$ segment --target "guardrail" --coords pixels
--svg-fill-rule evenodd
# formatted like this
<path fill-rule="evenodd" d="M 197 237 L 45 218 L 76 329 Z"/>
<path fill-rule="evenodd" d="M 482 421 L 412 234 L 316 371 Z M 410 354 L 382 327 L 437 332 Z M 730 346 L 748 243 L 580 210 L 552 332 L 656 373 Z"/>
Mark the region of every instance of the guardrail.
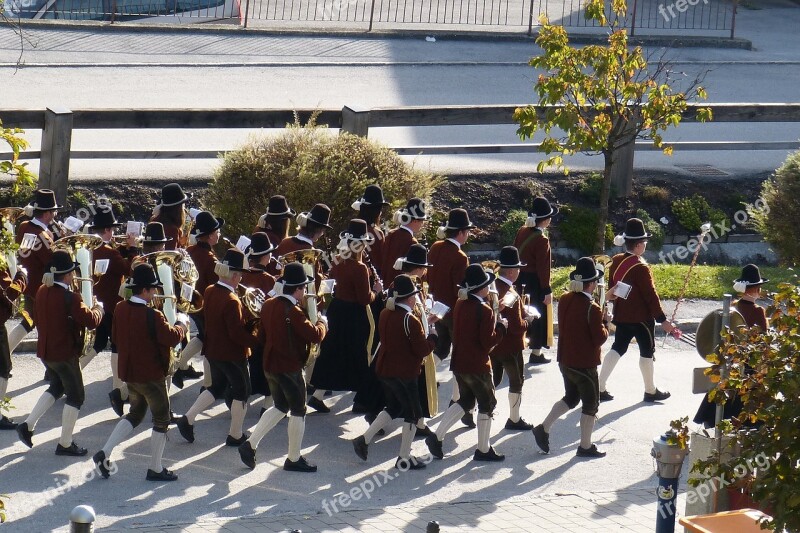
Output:
<path fill-rule="evenodd" d="M 0 118 L 5 126 L 42 130 L 42 150 L 23 152 L 21 159 L 40 159 L 40 185 L 55 190 L 59 201 L 65 201 L 70 159 L 192 159 L 215 158 L 222 150 L 99 150 L 79 151 L 71 150 L 72 130 L 77 129 L 277 129 L 297 120 L 304 124 L 314 115 L 317 124 L 367 137 L 371 128 L 388 127 L 514 125 L 513 111 L 522 105 L 488 105 L 484 106 L 421 106 L 390 108 L 368 108 L 347 105 L 341 109 L 306 109 L 296 110 L 262 109 L 80 109 L 48 108 L 44 110 L 0 110 Z M 771 123 L 800 122 L 800 104 L 746 104 L 720 103 L 706 105 L 690 104 L 682 116 L 685 123 L 696 122 L 697 107 L 711 107 L 715 123 Z M 413 146 L 396 146 L 391 148 L 403 155 L 492 154 L 538 152 L 540 143 L 520 142 L 511 144 L 484 144 Z M 677 150 L 788 150 L 800 148 L 800 141 L 710 141 L 665 143 Z M 632 156 L 626 166 L 618 168 L 615 180 L 622 191 L 632 175 L 633 161 Z M 632 147 L 634 151 L 655 150 L 651 143 L 639 142 Z M 543 117 L 546 108 L 537 105 L 537 112 Z M 11 158 L 11 153 L 0 153 L 0 160 Z"/>

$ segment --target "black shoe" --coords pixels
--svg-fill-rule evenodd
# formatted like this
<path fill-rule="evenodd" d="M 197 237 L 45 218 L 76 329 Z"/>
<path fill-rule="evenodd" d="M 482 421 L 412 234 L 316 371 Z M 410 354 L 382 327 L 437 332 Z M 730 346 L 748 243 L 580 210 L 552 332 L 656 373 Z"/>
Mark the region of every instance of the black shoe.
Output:
<path fill-rule="evenodd" d="M 426 464 L 422 462 L 417 458 L 413 456 L 409 457 L 411 458 L 406 459 L 398 457 L 394 467 L 402 471 L 413 470 L 420 470 L 426 468 Z"/>
<path fill-rule="evenodd" d="M 359 457 L 363 460 L 366 461 L 368 457 L 368 444 L 367 444 L 364 436 L 360 436 L 352 441 L 355 453 Z"/>
<path fill-rule="evenodd" d="M 438 440 L 437 435 L 436 437 L 435 433 L 425 438 L 425 442 L 432 456 L 438 459 L 443 459 L 443 452 L 442 441 Z"/>
<path fill-rule="evenodd" d="M 110 476 L 110 472 L 109 468 L 112 464 L 111 461 L 106 458 L 105 452 L 101 450 L 94 454 L 92 459 L 95 464 L 97 469 L 103 478 L 108 479 Z"/>
<path fill-rule="evenodd" d="M 267 409 L 262 407 L 260 410 L 259 415 L 259 419 L 261 418 L 266 411 Z"/>
<path fill-rule="evenodd" d="M 227 436 L 225 444 L 226 446 L 237 447 L 241 446 L 248 439 L 250 435 L 244 432 L 240 438 L 236 439 L 229 435 Z"/>
<path fill-rule="evenodd" d="M 184 415 L 177 419 L 176 423 L 180 433 L 183 438 L 189 442 L 193 443 L 195 439 L 193 428 L 193 425 L 189 423 L 187 417 Z"/>
<path fill-rule="evenodd" d="M 146 480 L 151 481 L 174 481 L 178 479 L 178 476 L 174 472 L 164 468 L 161 472 L 156 472 L 150 469 L 148 469 L 146 476 Z"/>
<path fill-rule="evenodd" d="M 427 426 L 422 427 L 424 428 L 416 427 L 415 433 L 415 437 L 427 437 L 434 434 L 432 430 Z"/>
<path fill-rule="evenodd" d="M 180 369 L 177 369 L 172 377 L 172 384 L 176 386 L 178 389 L 182 389 L 184 386 L 184 371 Z"/>
<path fill-rule="evenodd" d="M 120 389 L 113 389 L 108 395 L 110 400 L 111 406 L 113 410 L 117 415 L 118 417 L 122 417 L 124 413 L 123 409 L 124 405 L 121 395 Z"/>
<path fill-rule="evenodd" d="M 540 424 L 531 429 L 537 445 L 540 449 L 543 454 L 549 454 L 550 450 L 549 443 L 549 435 L 544 429 L 542 424 Z"/>
<path fill-rule="evenodd" d="M 533 424 L 527 423 L 524 419 L 520 417 L 518 421 L 514 422 L 510 419 L 508 419 L 505 425 L 505 430 L 524 431 L 528 431 L 533 429 Z"/>
<path fill-rule="evenodd" d="M 331 397 L 332 395 L 332 390 L 326 390 L 324 394 L 325 397 Z"/>
<path fill-rule="evenodd" d="M 32 439 L 34 433 L 29 428 L 27 423 L 23 422 L 23 423 L 17 425 L 16 430 L 20 440 L 27 446 L 30 448 L 33 446 Z"/>
<path fill-rule="evenodd" d="M 538 355 L 531 354 L 529 357 L 528 364 L 533 365 L 538 365 L 550 363 L 552 360 L 540 354 Z"/>
<path fill-rule="evenodd" d="M 5 416 L 0 416 L 0 430 L 15 430 L 18 425 L 11 420 Z"/>
<path fill-rule="evenodd" d="M 304 472 L 308 473 L 317 471 L 317 465 L 309 464 L 304 457 L 300 456 L 297 461 L 291 461 L 287 458 L 285 461 L 283 468 L 285 471 Z"/>
<path fill-rule="evenodd" d="M 601 458 L 607 455 L 605 452 L 601 452 L 597 449 L 596 445 L 592 444 L 591 448 L 585 449 L 579 446 L 576 453 L 576 457 L 593 458 Z"/>
<path fill-rule="evenodd" d="M 176 413 L 171 410 L 170 411 L 170 424 L 175 425 L 177 424 L 177 422 L 180 417 Z"/>
<path fill-rule="evenodd" d="M 256 454 L 254 449 L 249 441 L 245 441 L 244 443 L 240 445 L 238 449 L 242 462 L 251 470 L 255 468 L 256 464 Z"/>
<path fill-rule="evenodd" d="M 359 403 L 354 403 L 350 411 L 354 414 L 362 414 L 369 413 L 369 409 L 364 405 Z"/>
<path fill-rule="evenodd" d="M 325 405 L 323 401 L 316 398 L 312 396 L 308 401 L 307 405 L 316 411 L 322 413 L 330 413 L 330 408 Z"/>
<path fill-rule="evenodd" d="M 504 461 L 505 457 L 503 454 L 498 454 L 491 445 L 487 452 L 482 452 L 476 449 L 473 460 L 478 461 L 497 462 Z"/>
<path fill-rule="evenodd" d="M 181 371 L 183 375 L 183 379 L 198 379 L 204 375 L 204 373 L 195 369 L 190 365 L 186 369 Z"/>
<path fill-rule="evenodd" d="M 665 400 L 671 397 L 671 393 L 665 391 L 661 391 L 656 388 L 656 392 L 652 394 L 644 392 L 644 396 L 643 401 L 651 403 Z"/>
<path fill-rule="evenodd" d="M 462 416 L 461 420 L 462 424 L 469 428 L 475 428 L 476 426 L 472 412 L 467 412 Z"/>
<path fill-rule="evenodd" d="M 88 450 L 84 448 L 77 446 L 73 441 L 69 447 L 63 447 L 62 445 L 58 444 L 54 455 L 65 456 L 74 456 L 78 457 L 88 455 Z"/>
<path fill-rule="evenodd" d="M 614 399 L 614 395 L 613 397 L 609 392 L 605 391 L 600 391 L 599 396 L 599 401 L 602 402 L 610 401 Z"/>

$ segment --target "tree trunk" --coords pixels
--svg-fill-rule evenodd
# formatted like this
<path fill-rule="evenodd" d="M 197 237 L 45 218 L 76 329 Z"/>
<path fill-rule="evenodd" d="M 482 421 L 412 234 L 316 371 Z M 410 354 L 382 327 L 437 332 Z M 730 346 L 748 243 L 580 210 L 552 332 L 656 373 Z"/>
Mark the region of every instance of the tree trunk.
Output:
<path fill-rule="evenodd" d="M 605 228 L 608 221 L 609 203 L 613 162 L 613 151 L 604 152 L 604 165 L 603 180 L 600 195 L 600 201 L 596 239 L 594 249 L 594 254 L 602 254 L 605 249 Z"/>

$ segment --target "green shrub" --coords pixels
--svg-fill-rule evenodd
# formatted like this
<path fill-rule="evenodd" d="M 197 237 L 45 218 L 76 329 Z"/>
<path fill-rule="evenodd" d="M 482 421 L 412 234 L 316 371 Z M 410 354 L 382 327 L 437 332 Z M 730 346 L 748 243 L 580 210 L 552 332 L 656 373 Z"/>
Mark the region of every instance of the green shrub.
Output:
<path fill-rule="evenodd" d="M 425 225 L 423 229 L 424 238 L 424 242 L 428 248 L 438 239 L 436 234 L 439 227 L 445 225 L 447 221 L 447 212 L 434 209 L 430 213 L 430 220 Z"/>
<path fill-rule="evenodd" d="M 665 233 L 663 228 L 659 222 L 655 220 L 643 209 L 636 210 L 636 217 L 641 219 L 644 223 L 647 232 L 653 235 L 649 240 L 648 248 L 652 250 L 660 250 L 663 246 Z"/>
<path fill-rule="evenodd" d="M 579 186 L 578 191 L 579 195 L 588 202 L 595 203 L 599 203 L 601 193 L 603 178 L 602 174 L 598 173 L 592 173 L 583 180 Z M 611 197 L 615 196 L 612 192 Z"/>
<path fill-rule="evenodd" d="M 527 211 L 518 209 L 509 212 L 505 220 L 501 225 L 499 229 L 499 242 L 501 246 L 505 246 L 512 245 L 516 236 L 518 230 L 525 224 L 528 215 Z"/>
<path fill-rule="evenodd" d="M 249 234 L 266 207 L 270 196 L 277 194 L 285 195 L 291 207 L 299 212 L 308 210 L 316 203 L 325 202 L 332 210 L 331 225 L 337 233 L 345 228 L 347 223 L 355 214 L 351 206 L 368 184 L 376 183 L 381 186 L 387 199 L 391 204 L 385 215 L 405 205 L 408 198 L 415 196 L 430 198 L 438 182 L 437 178 L 416 169 L 401 159 L 394 151 L 371 140 L 345 133 L 336 135 L 313 124 L 302 126 L 296 123 L 289 126 L 277 137 L 253 137 L 242 147 L 223 155 L 204 199 L 207 207 L 218 216 L 224 217 L 231 233 Z"/>
<path fill-rule="evenodd" d="M 778 168 L 772 177 L 763 183 L 760 199 L 747 209 L 753 227 L 759 231 L 774 248 L 784 262 L 795 264 L 800 263 L 800 240 L 798 236 L 797 224 L 800 219 L 800 151 L 790 154 L 782 166 Z"/>
<path fill-rule="evenodd" d="M 598 221 L 598 213 L 596 209 L 585 208 L 571 205 L 565 205 L 562 210 L 564 216 L 564 220 L 558 224 L 557 229 L 559 234 L 568 245 L 581 251 L 581 253 L 588 254 L 592 253 L 594 246 Z M 606 247 L 610 246 L 613 242 L 614 234 L 612 224 L 607 224 L 605 230 Z"/>
<path fill-rule="evenodd" d="M 707 222 L 711 222 L 713 226 L 717 226 L 721 224 L 728 226 L 728 219 L 724 212 L 718 209 L 711 207 L 705 198 L 698 194 L 696 194 L 691 197 L 680 198 L 672 203 L 672 211 L 680 224 L 686 229 L 692 232 L 699 232 L 703 223 Z"/>
<path fill-rule="evenodd" d="M 642 188 L 641 197 L 644 202 L 655 204 L 660 204 L 665 203 L 669 200 L 670 194 L 669 190 L 663 187 L 653 185 L 649 185 Z"/>

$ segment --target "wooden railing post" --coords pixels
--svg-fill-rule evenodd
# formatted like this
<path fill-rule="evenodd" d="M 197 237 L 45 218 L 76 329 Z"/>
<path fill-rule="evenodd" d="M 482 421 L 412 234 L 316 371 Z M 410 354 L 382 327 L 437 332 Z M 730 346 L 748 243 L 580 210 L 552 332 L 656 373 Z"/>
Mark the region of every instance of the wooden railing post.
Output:
<path fill-rule="evenodd" d="M 39 188 L 45 188 L 54 190 L 59 205 L 65 205 L 67 194 L 71 145 L 71 140 L 73 125 L 73 115 L 71 110 L 64 108 L 46 108 L 45 113 L 44 128 L 42 134 L 39 180 Z"/>
<path fill-rule="evenodd" d="M 356 106 L 344 106 L 342 110 L 342 120 L 341 131 L 346 132 L 363 137 L 368 137 L 370 117 L 370 112 L 368 108 Z"/>

